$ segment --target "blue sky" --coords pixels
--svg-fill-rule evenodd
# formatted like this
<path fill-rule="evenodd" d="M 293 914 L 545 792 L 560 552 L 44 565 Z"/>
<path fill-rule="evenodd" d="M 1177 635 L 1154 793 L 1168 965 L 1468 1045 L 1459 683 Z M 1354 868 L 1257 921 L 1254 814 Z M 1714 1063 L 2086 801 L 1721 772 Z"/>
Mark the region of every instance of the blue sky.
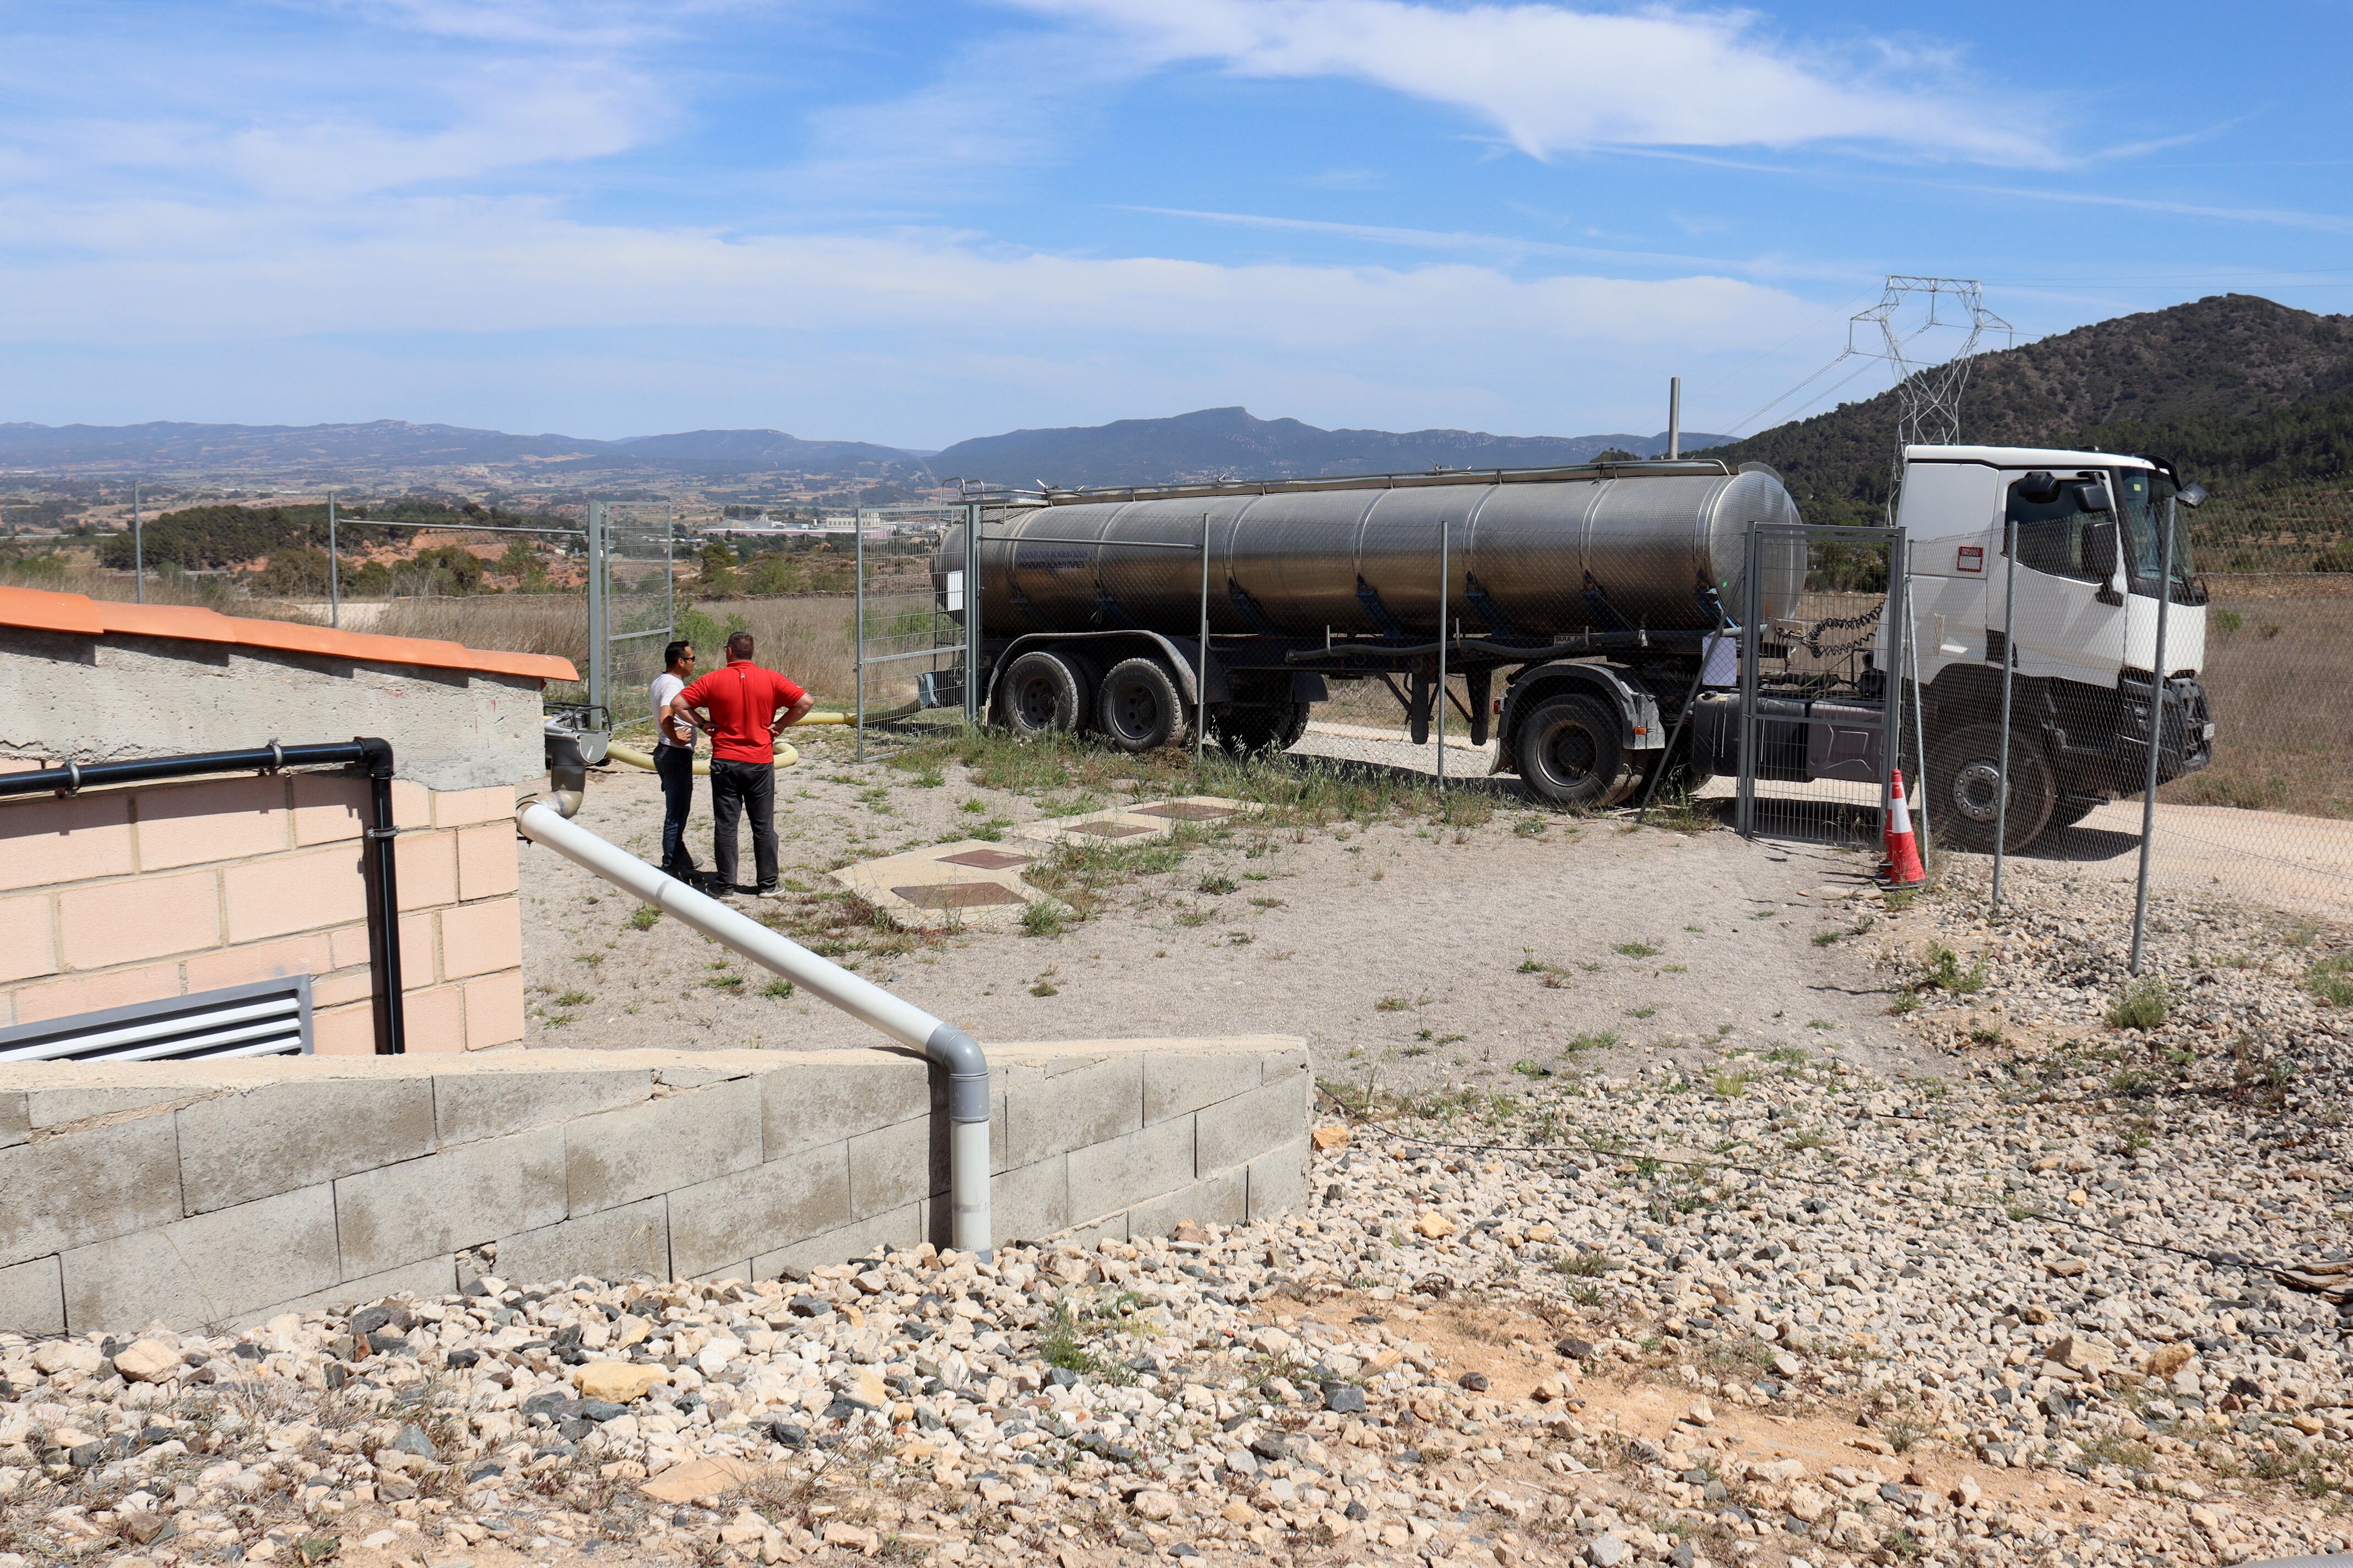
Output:
<path fill-rule="evenodd" d="M 1667 375 L 1684 375 L 1689 427 L 1743 432 L 1886 385 L 1884 370 L 1852 362 L 1782 398 L 1846 345 L 1846 321 L 1893 272 L 1971 276 L 2023 338 L 2232 289 L 2329 312 L 2353 309 L 2353 145 L 2341 76 L 2353 39 L 2347 1 L 1912 7 L 1821 3 L 1746 10 L 1399 0 L 210 0 L 206 4 L 0 4 L 0 420 L 298 422 L 391 417 L 605 437 L 733 426 L 933 447 L 972 435 L 1233 405 L 1328 426 L 1461 426 L 1526 435 L 1661 426 Z"/>

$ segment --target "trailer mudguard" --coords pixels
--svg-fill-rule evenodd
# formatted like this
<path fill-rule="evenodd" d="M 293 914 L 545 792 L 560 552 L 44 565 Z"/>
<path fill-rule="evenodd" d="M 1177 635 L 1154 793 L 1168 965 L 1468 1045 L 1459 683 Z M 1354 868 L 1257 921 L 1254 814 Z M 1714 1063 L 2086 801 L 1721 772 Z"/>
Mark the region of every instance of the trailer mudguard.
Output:
<path fill-rule="evenodd" d="M 1620 714 L 1623 727 L 1622 743 L 1630 750 L 1659 750 L 1666 744 L 1666 733 L 1655 699 L 1609 665 L 1586 662 L 1558 662 L 1524 668 L 1509 679 L 1497 732 L 1500 738 L 1491 773 L 1514 772 L 1518 723 L 1535 702 L 1562 690 L 1584 691 L 1601 698 Z"/>

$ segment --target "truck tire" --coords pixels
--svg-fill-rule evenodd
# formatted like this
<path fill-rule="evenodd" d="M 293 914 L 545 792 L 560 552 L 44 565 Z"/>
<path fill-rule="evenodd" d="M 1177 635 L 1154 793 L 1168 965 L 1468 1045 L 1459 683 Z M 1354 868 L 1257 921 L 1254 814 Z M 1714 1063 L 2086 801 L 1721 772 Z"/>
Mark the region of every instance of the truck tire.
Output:
<path fill-rule="evenodd" d="M 1286 752 L 1304 735 L 1310 705 L 1295 702 L 1229 708 L 1212 717 L 1213 729 L 1219 742 L 1229 751 L 1240 755 Z"/>
<path fill-rule="evenodd" d="M 1944 847 L 1989 854 L 1994 847 L 1996 816 L 2001 784 L 2001 736 L 1999 725 L 1980 723 L 1952 731 L 1932 742 L 1926 759 L 1927 777 L 1923 794 L 1931 839 Z M 2053 774 L 2039 745 L 2027 736 L 2013 733 L 2010 749 L 2010 787 L 2005 824 L 2007 850 L 2013 853 L 2034 842 L 2050 826 L 2059 798 Z"/>
<path fill-rule="evenodd" d="M 1617 715 L 1599 699 L 1579 694 L 1563 694 L 1543 700 L 1521 721 L 1514 749 L 1520 777 L 1532 793 L 1552 805 L 1576 809 L 1599 809 L 1622 799 L 1637 777 L 1622 741 L 1622 727 Z"/>
<path fill-rule="evenodd" d="M 1018 739 L 1027 740 L 1050 733 L 1073 731 L 1081 727 L 1092 697 L 1077 667 L 1055 652 L 1039 649 L 1022 654 L 1012 662 L 997 685 L 997 721 Z"/>
<path fill-rule="evenodd" d="M 1113 667 L 1101 684 L 1096 711 L 1098 731 L 1112 748 L 1132 753 L 1147 752 L 1175 742 L 1185 731 L 1185 706 L 1172 673 L 1157 658 L 1130 658 Z"/>

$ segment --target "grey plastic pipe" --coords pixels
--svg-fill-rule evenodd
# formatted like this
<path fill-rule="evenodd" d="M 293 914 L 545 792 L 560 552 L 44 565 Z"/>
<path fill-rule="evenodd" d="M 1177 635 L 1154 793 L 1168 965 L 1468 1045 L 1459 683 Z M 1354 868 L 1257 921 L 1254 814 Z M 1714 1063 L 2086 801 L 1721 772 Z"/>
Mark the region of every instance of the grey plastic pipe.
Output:
<path fill-rule="evenodd" d="M 989 1070 L 986 1057 L 970 1036 L 661 871 L 571 820 L 555 806 L 533 799 L 517 809 L 518 832 L 667 913 L 898 1041 L 920 1051 L 948 1073 L 950 1133 L 951 1245 L 987 1260 L 993 1250 L 990 1210 Z"/>

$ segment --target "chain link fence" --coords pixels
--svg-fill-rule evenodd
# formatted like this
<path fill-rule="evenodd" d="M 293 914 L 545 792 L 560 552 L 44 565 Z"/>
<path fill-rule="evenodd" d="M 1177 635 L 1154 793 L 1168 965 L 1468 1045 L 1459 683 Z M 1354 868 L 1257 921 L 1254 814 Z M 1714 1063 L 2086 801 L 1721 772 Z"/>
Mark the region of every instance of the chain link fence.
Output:
<path fill-rule="evenodd" d="M 2353 529 L 2343 494 L 2305 489 L 2217 495 L 2193 512 L 2163 476 L 2125 468 L 2067 476 L 2030 494 L 2021 479 L 2009 487 L 2001 539 L 1978 585 L 1921 575 L 1914 595 L 1936 618 L 1915 627 L 1932 671 L 1926 788 L 1931 843 L 1944 854 L 1992 858 L 1988 900 L 1998 905 L 2006 878 L 2057 875 L 2077 888 L 2108 885 L 2129 891 L 2137 965 L 2151 893 L 2222 901 L 2315 928 L 2353 921 L 2353 571 L 2329 570 Z"/>
<path fill-rule="evenodd" d="M 939 541 L 936 530 L 892 525 L 871 527 L 860 523 L 852 542 L 854 591 L 850 619 L 856 756 L 861 761 L 901 749 L 932 722 L 962 716 L 964 702 L 963 582 L 960 572 L 953 584 L 935 582 L 931 556 Z"/>

